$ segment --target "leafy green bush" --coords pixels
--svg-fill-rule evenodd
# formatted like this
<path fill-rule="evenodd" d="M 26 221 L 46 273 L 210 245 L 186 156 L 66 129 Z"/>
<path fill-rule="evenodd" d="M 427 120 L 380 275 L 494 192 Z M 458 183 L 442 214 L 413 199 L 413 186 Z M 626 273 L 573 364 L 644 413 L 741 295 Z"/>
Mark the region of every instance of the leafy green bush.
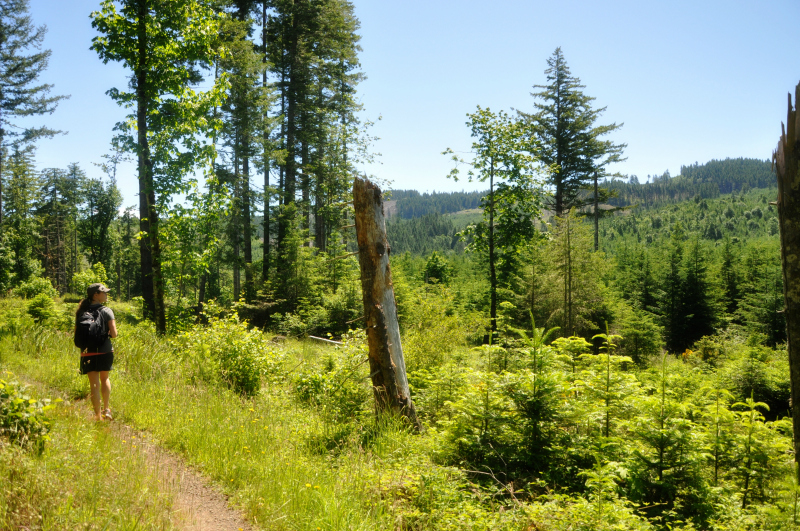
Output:
<path fill-rule="evenodd" d="M 24 448 L 29 448 L 39 453 L 43 451 L 50 431 L 51 421 L 46 413 L 54 406 L 50 404 L 50 399 L 33 399 L 25 392 L 25 388 L 17 381 L 8 381 L 0 379 L 0 436 L 4 437 Z"/>
<path fill-rule="evenodd" d="M 301 402 L 319 407 L 328 416 L 335 421 L 339 422 L 351 419 L 363 411 L 370 402 L 370 388 L 368 384 L 367 347 L 363 331 L 347 333 L 343 339 L 343 346 L 332 349 L 324 359 L 321 367 L 309 367 L 304 371 L 300 372 L 294 381 L 295 394 Z"/>
<path fill-rule="evenodd" d="M 30 299 L 43 294 L 51 298 L 55 297 L 57 293 L 49 279 L 42 277 L 36 277 L 24 282 L 13 290 L 13 294 L 21 298 Z"/>
<path fill-rule="evenodd" d="M 248 330 L 246 322 L 240 322 L 236 314 L 229 317 L 211 317 L 207 326 L 197 326 L 181 334 L 174 340 L 179 354 L 189 367 L 190 379 L 211 382 L 222 382 L 244 396 L 253 396 L 259 392 L 262 376 L 275 377 L 279 374 L 283 358 L 267 340 L 263 333 L 257 330 Z"/>
<path fill-rule="evenodd" d="M 70 284 L 70 292 L 78 294 L 85 294 L 89 285 L 95 283 L 107 283 L 107 273 L 103 264 L 98 262 L 89 269 L 74 274 Z"/>
<path fill-rule="evenodd" d="M 53 300 L 50 296 L 44 293 L 40 293 L 33 298 L 27 305 L 27 311 L 29 315 L 31 315 L 36 323 L 41 323 L 55 318 L 57 314 Z"/>

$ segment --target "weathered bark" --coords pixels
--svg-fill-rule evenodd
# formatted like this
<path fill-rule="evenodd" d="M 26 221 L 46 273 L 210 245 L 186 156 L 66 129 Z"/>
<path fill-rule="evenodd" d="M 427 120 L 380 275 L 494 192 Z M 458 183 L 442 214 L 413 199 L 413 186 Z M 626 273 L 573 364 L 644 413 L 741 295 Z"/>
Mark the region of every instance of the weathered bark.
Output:
<path fill-rule="evenodd" d="M 776 151 L 773 155 L 773 165 L 777 174 L 778 188 L 777 206 L 779 215 L 786 325 L 787 329 L 787 346 L 790 364 L 791 390 L 795 459 L 796 463 L 800 457 L 800 163 L 800 114 L 792 105 L 791 93 L 789 94 L 787 122 L 785 129 L 782 123 L 782 134 Z M 800 82 L 795 89 L 795 106 L 800 98 Z M 798 477 L 800 480 L 800 468 L 798 468 Z"/>
<path fill-rule="evenodd" d="M 387 240 L 381 190 L 368 180 L 355 178 L 353 188 L 356 232 L 359 251 L 359 260 L 361 272 L 362 293 L 369 350 L 370 371 L 377 411 L 389 410 L 394 411 L 409 419 L 417 429 L 421 429 L 410 394 L 402 350 L 389 260 L 390 248 Z"/>

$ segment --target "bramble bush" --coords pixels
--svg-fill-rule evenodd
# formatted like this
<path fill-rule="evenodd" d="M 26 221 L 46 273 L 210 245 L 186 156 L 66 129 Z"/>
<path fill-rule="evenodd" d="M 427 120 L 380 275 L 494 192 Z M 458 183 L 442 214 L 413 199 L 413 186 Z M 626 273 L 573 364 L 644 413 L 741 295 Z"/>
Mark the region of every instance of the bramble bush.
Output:
<path fill-rule="evenodd" d="M 43 451 L 51 426 L 51 419 L 46 415 L 48 411 L 54 407 L 49 399 L 33 399 L 25 392 L 25 388 L 17 381 L 0 379 L 0 437 L 5 437 L 12 443 L 33 450 L 40 455 Z M 6 373 L 12 377 L 11 373 Z M 59 398 L 56 402 L 60 402 Z"/>

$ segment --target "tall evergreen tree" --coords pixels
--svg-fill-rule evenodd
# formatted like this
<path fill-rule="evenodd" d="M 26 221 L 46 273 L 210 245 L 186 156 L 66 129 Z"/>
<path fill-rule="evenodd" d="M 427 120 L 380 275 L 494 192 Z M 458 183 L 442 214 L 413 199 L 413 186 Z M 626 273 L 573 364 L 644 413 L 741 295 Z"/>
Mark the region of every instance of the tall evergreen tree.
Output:
<path fill-rule="evenodd" d="M 225 118 L 222 131 L 222 140 L 228 149 L 227 155 L 229 183 L 233 199 L 230 234 L 233 249 L 231 255 L 234 268 L 234 298 L 238 299 L 240 295 L 240 272 L 243 265 L 245 273 L 245 297 L 249 302 L 255 294 L 255 281 L 253 267 L 252 239 L 254 231 L 252 225 L 254 195 L 251 184 L 251 176 L 256 166 L 255 162 L 263 155 L 263 138 L 270 133 L 271 123 L 266 118 L 270 97 L 269 88 L 262 84 L 262 75 L 266 68 L 263 58 L 251 40 L 254 21 L 252 14 L 258 6 L 256 0 L 239 0 L 231 5 L 231 18 L 223 23 L 226 45 L 230 52 L 219 61 L 222 70 L 227 73 L 230 84 L 228 96 L 221 109 Z M 268 161 L 259 165 L 263 167 L 270 165 Z"/>
<path fill-rule="evenodd" d="M 685 304 L 686 299 L 685 288 L 685 280 L 683 268 L 683 260 L 684 248 L 682 227 L 678 226 L 673 231 L 671 244 L 667 252 L 664 276 L 661 283 L 661 289 L 659 293 L 657 312 L 660 316 L 664 328 L 666 348 L 670 353 L 681 353 L 688 345 L 685 338 L 687 319 Z"/>
<path fill-rule="evenodd" d="M 67 290 L 71 279 L 71 237 L 74 233 L 74 225 L 77 214 L 77 207 L 80 202 L 79 183 L 69 177 L 66 171 L 58 169 L 47 169 L 42 174 L 42 194 L 37 210 L 37 214 L 40 218 L 42 223 L 42 230 L 40 246 L 40 254 L 45 273 L 53 282 L 57 290 L 62 293 Z"/>
<path fill-rule="evenodd" d="M 610 164 L 624 160 L 622 153 L 627 144 L 617 144 L 602 138 L 620 128 L 622 124 L 595 125 L 596 121 L 606 108 L 592 109 L 591 105 L 595 98 L 584 95 L 579 78 L 572 76 L 559 46 L 548 60 L 548 68 L 545 72 L 548 81 L 548 85 L 533 85 L 542 91 L 532 93 L 533 97 L 544 102 L 535 102 L 536 112 L 530 114 L 518 111 L 520 117 L 527 126 L 531 151 L 537 154 L 543 163 L 550 168 L 549 183 L 553 188 L 553 198 L 550 206 L 560 218 L 573 207 L 579 209 L 593 201 L 589 194 L 583 194 L 596 171 L 602 176 L 606 167 Z"/>
<path fill-rule="evenodd" d="M 717 305 L 711 284 L 708 278 L 707 258 L 698 238 L 695 238 L 689 246 L 685 266 L 684 307 L 686 316 L 684 344 L 688 346 L 693 344 L 702 337 L 713 334 L 717 321 Z"/>
<path fill-rule="evenodd" d="M 50 95 L 53 84 L 37 84 L 40 74 L 47 68 L 51 50 L 40 50 L 46 31 L 46 26 L 34 27 L 30 16 L 28 0 L 1 0 L 0 5 L 0 225 L 4 217 L 3 196 L 4 163 L 10 147 L 33 142 L 41 137 L 51 137 L 60 132 L 43 126 L 39 127 L 17 127 L 16 119 L 25 117 L 52 113 L 60 100 L 69 96 L 54 96 Z"/>

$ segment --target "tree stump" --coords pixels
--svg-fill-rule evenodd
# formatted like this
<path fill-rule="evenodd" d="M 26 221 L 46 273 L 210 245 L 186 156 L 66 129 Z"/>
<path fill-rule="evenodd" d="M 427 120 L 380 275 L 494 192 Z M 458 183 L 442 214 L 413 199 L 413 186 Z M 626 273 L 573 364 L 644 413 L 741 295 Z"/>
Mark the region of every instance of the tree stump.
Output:
<path fill-rule="evenodd" d="M 773 169 L 777 172 L 778 190 L 777 206 L 779 217 L 787 341 L 790 366 L 792 413 L 794 437 L 795 461 L 800 458 L 800 163 L 800 114 L 792 105 L 792 96 L 788 94 L 788 112 L 786 125 L 782 124 L 782 134 L 776 151 L 773 155 Z M 800 99 L 800 82 L 795 89 L 795 106 Z M 800 466 L 797 471 L 800 480 Z"/>
<path fill-rule="evenodd" d="M 410 395 L 401 343 L 389 260 L 390 248 L 386 237 L 385 220 L 381 190 L 368 180 L 356 178 L 353 187 L 356 232 L 361 275 L 362 293 L 369 350 L 370 375 L 372 382 L 377 411 L 393 411 L 410 420 L 417 429 L 421 429 Z"/>

